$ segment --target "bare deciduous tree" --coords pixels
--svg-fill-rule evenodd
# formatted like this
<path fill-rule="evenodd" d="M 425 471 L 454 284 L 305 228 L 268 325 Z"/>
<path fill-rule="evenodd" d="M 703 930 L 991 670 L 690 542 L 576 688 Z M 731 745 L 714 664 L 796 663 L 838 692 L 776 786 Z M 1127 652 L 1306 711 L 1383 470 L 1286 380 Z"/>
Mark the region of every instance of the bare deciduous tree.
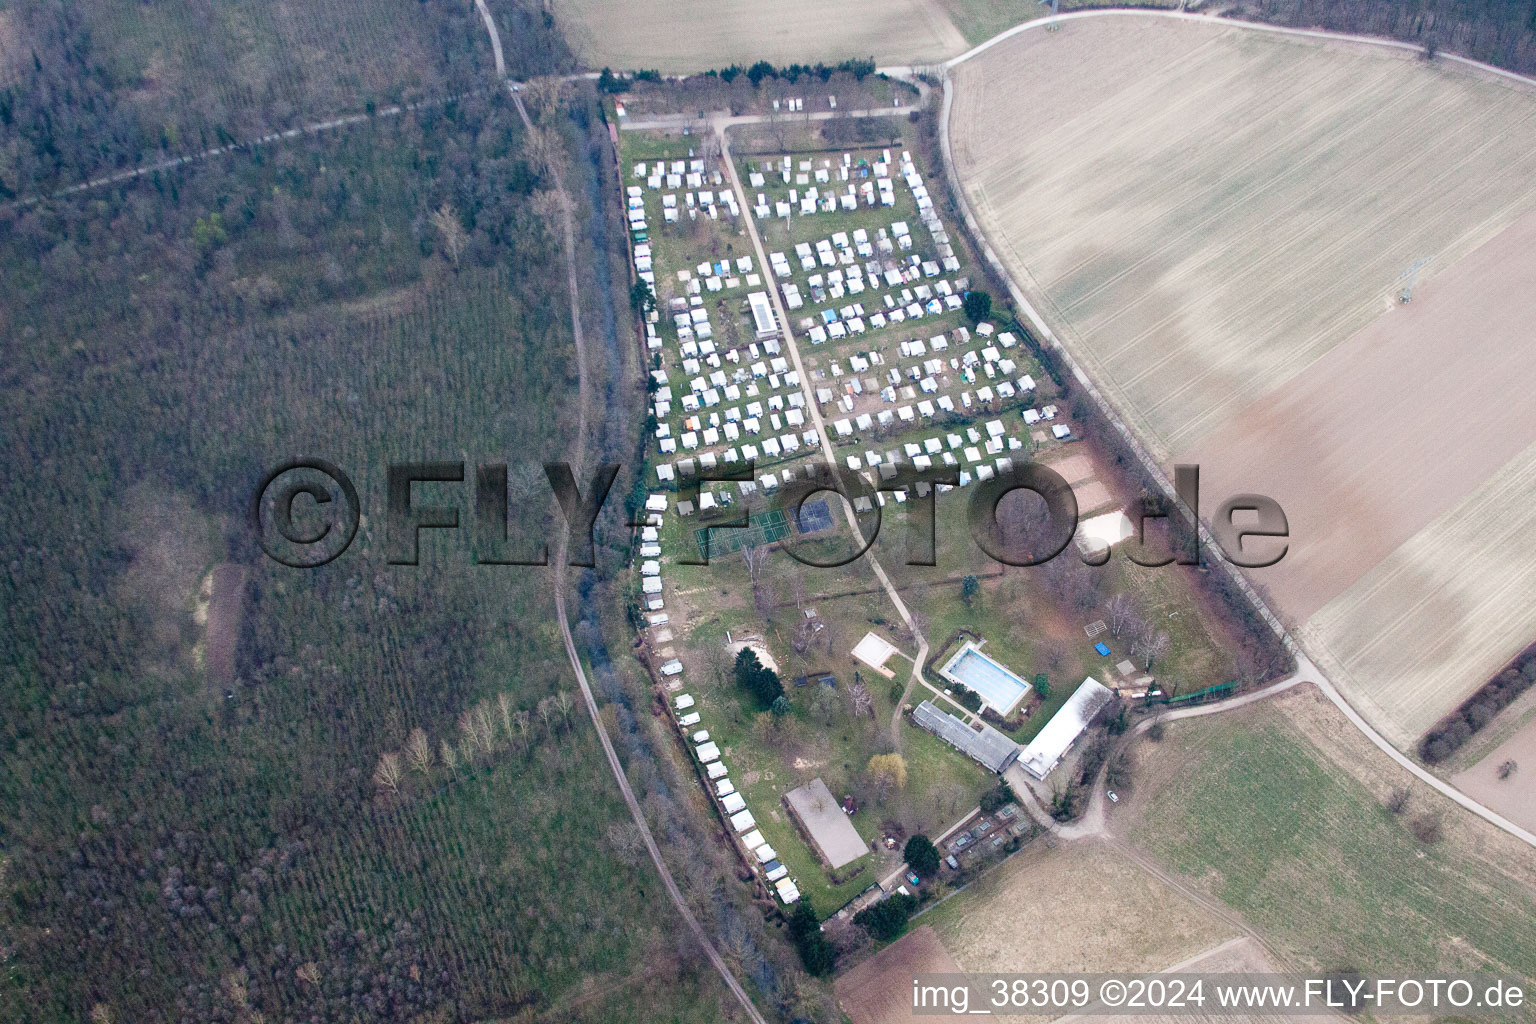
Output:
<path fill-rule="evenodd" d="M 784 105 L 782 97 L 778 97 L 770 105 L 769 109 L 765 112 L 770 131 L 780 152 L 787 150 L 787 124 L 780 107 Z"/>
<path fill-rule="evenodd" d="M 904 789 L 907 779 L 907 769 L 904 759 L 898 753 L 875 754 L 870 759 L 867 766 L 871 785 L 877 794 L 877 799 L 883 802 L 893 789 Z"/>
<path fill-rule="evenodd" d="M 439 234 L 444 253 L 448 256 L 455 268 L 459 267 L 461 256 L 468 243 L 468 237 L 458 216 L 449 204 L 444 203 L 431 215 L 431 221 Z"/>
<path fill-rule="evenodd" d="M 418 727 L 411 730 L 408 736 L 405 748 L 406 755 L 412 768 L 421 774 L 426 775 L 431 769 L 433 762 L 433 754 L 428 737 L 424 730 Z"/>
<path fill-rule="evenodd" d="M 547 114 L 557 113 L 562 97 L 563 83 L 559 78 L 542 77 L 531 79 L 524 83 L 521 92 L 525 106 L 529 110 L 533 120 L 543 123 Z"/>
<path fill-rule="evenodd" d="M 535 127 L 525 135 L 524 148 L 530 163 L 540 174 L 553 176 L 553 172 L 559 168 L 562 153 L 558 136 L 551 130 L 541 127 Z"/>
<path fill-rule="evenodd" d="M 874 713 L 872 698 L 867 688 L 862 681 L 855 681 L 848 689 L 849 696 L 852 703 L 854 713 L 856 717 L 873 717 Z"/>
<path fill-rule="evenodd" d="M 750 579 L 753 595 L 754 605 L 759 613 L 766 616 L 770 603 L 767 589 L 764 585 L 763 575 L 767 565 L 769 550 L 767 546 L 746 543 L 740 549 Z"/>
<path fill-rule="evenodd" d="M 1168 632 L 1147 627 L 1140 638 L 1132 646 L 1133 654 L 1140 655 L 1145 669 L 1150 669 L 1153 663 L 1167 654 L 1171 647 L 1171 639 Z"/>
<path fill-rule="evenodd" d="M 552 721 L 556 716 L 558 711 L 551 697 L 547 696 L 540 700 L 536 706 L 537 712 L 547 732 L 552 730 Z"/>
<path fill-rule="evenodd" d="M 393 793 L 398 792 L 403 773 L 400 755 L 395 752 L 387 752 L 381 755 L 373 775 L 373 781 L 381 788 Z"/>
<path fill-rule="evenodd" d="M 458 757 L 455 748 L 445 739 L 441 743 L 441 759 L 449 771 L 452 778 L 456 779 L 458 763 Z"/>
<path fill-rule="evenodd" d="M 1134 600 L 1128 594 L 1120 593 L 1111 598 L 1105 605 L 1106 620 L 1112 636 L 1119 638 L 1127 628 L 1139 622 Z"/>
<path fill-rule="evenodd" d="M 573 699 L 568 691 L 560 691 L 555 697 L 555 705 L 565 723 L 569 725 L 571 716 L 574 706 Z"/>
<path fill-rule="evenodd" d="M 484 701 L 474 706 L 471 715 L 473 722 L 472 739 L 483 754 L 490 754 L 494 748 L 495 740 L 495 713 L 490 703 Z"/>
<path fill-rule="evenodd" d="M 509 741 L 513 739 L 512 713 L 513 709 L 512 701 L 509 693 L 504 691 L 497 694 L 496 701 L 504 731 Z"/>

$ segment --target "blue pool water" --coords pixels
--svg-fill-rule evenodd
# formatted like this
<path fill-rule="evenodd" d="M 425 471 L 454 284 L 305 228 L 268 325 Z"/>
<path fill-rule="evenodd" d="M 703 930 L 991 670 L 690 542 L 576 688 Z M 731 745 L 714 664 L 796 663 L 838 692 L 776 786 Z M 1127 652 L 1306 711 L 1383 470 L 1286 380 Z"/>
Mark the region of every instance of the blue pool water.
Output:
<path fill-rule="evenodd" d="M 1028 691 L 1028 684 L 1009 669 L 974 648 L 967 648 L 947 665 L 945 671 L 981 696 L 984 701 L 1000 713 L 1006 715 Z"/>

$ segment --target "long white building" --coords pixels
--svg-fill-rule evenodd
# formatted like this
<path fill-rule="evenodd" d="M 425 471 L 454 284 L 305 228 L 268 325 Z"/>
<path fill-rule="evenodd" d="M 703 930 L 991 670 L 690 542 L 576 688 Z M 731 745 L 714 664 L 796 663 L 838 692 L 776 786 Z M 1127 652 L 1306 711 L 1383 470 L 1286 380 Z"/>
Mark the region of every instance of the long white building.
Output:
<path fill-rule="evenodd" d="M 1104 706 L 1113 699 L 1113 692 L 1091 677 L 1087 677 L 1066 702 L 1023 750 L 1018 759 L 1028 772 L 1037 779 L 1044 780 Z"/>

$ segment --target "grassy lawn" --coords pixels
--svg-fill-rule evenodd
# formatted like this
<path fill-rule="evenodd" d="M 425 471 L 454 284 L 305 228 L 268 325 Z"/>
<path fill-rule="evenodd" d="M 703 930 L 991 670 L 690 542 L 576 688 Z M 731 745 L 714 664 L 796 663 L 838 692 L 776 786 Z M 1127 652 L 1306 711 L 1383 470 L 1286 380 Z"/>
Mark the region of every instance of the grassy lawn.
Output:
<path fill-rule="evenodd" d="M 941 0 L 942 6 L 970 45 L 977 45 L 1015 25 L 1049 16 L 1051 5 L 1035 0 Z M 1060 0 L 1059 8 L 1062 12 L 1107 6 L 1090 0 Z M 1179 5 L 1169 0 L 1129 0 L 1114 6 L 1175 7 Z"/>
<path fill-rule="evenodd" d="M 824 666 L 835 674 L 839 684 L 834 690 L 813 682 L 798 688 L 785 681 L 793 712 L 782 720 L 761 712 L 728 680 L 711 681 L 691 672 L 688 690 L 698 699 L 702 725 L 719 744 L 735 785 L 744 795 L 759 828 L 822 916 L 831 913 L 894 867 L 900 857 L 874 854 L 831 875 L 797 832 L 782 801 L 787 792 L 820 776 L 837 797 L 853 794 L 861 807 L 851 821 L 867 843 L 877 842 L 884 824 L 896 823 L 909 832 L 937 833 L 970 809 L 990 782 L 990 775 L 925 732 L 908 728 L 903 733 L 903 752 L 908 772 L 907 786 L 881 797 L 868 783 L 864 771 L 870 756 L 888 748 L 888 721 L 893 706 L 883 683 L 864 674 L 874 702 L 874 717 L 855 718 L 846 694 L 855 674 L 844 651 Z M 690 641 L 698 647 L 702 638 L 696 633 Z"/>
<path fill-rule="evenodd" d="M 1176 567 L 1144 570 L 1118 555 L 1094 572 L 1095 603 L 1087 608 L 1061 602 L 1048 590 L 1044 567 L 1005 567 L 989 558 L 970 537 L 967 512 L 970 490 L 955 490 L 939 496 L 935 517 L 937 567 L 902 565 L 908 546 L 901 536 L 907 528 L 900 515 L 892 516 L 890 505 L 877 548 L 884 565 L 902 591 L 904 600 L 927 621 L 926 632 L 932 651 L 928 677 L 941 685 L 936 670 L 957 646 L 939 649 L 962 629 L 981 634 L 986 652 L 1032 683 L 1038 672 L 1047 675 L 1052 693 L 1042 702 L 1033 692 L 1025 701 L 1031 715 L 1009 735 L 1026 744 L 1087 675 L 1107 683 L 1117 677 L 1117 662 L 1132 657 L 1130 636 L 1100 635 L 1111 648 L 1111 657 L 1100 657 L 1081 627 L 1104 615 L 1103 602 L 1116 593 L 1134 594 L 1145 618 L 1171 634 L 1170 652 L 1153 667 L 1153 674 L 1184 691 L 1230 679 L 1230 660 L 1222 649 L 1210 617 L 1189 597 L 1189 582 Z M 977 575 L 980 590 L 968 606 L 961 598 L 961 582 L 967 573 Z M 1075 549 L 1069 548 L 1060 558 L 1076 558 Z"/>
<path fill-rule="evenodd" d="M 1141 775 L 1169 779 L 1153 794 L 1133 835 L 1135 841 L 1233 908 L 1308 966 L 1323 969 L 1354 967 L 1367 973 L 1410 970 L 1477 970 L 1536 977 L 1536 893 L 1514 877 L 1521 867 L 1489 862 L 1457 837 L 1433 846 L 1420 843 L 1407 827 L 1413 812 L 1394 818 L 1362 783 L 1325 757 L 1293 723 L 1272 714 L 1248 714 L 1173 725 L 1162 748 L 1147 748 Z"/>

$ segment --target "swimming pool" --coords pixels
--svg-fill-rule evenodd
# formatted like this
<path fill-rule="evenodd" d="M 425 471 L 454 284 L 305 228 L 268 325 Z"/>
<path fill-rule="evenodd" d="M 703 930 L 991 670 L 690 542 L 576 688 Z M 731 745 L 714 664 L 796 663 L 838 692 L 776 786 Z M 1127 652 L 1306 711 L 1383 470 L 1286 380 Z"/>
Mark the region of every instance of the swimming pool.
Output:
<path fill-rule="evenodd" d="M 1008 715 L 1028 692 L 1030 685 L 1009 669 L 985 654 L 972 643 L 968 642 L 940 670 L 940 675 L 953 682 L 957 682 L 979 694 L 985 703 L 1002 715 Z"/>

